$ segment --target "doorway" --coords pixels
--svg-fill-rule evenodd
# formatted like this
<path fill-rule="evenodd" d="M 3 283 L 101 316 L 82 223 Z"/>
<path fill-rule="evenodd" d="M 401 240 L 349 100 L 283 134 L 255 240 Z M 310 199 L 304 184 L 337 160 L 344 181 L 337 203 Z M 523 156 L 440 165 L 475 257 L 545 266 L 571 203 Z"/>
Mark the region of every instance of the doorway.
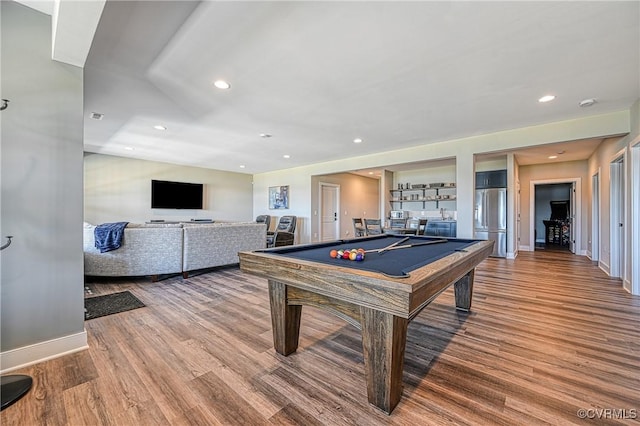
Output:
<path fill-rule="evenodd" d="M 530 211 L 529 244 L 530 250 L 543 249 L 553 245 L 551 248 L 569 251 L 575 254 L 581 254 L 581 178 L 571 178 L 530 181 Z M 547 199 L 544 206 L 545 212 L 536 214 L 536 194 L 538 189 L 544 188 L 545 185 L 562 185 L 567 190 L 563 194 L 562 199 Z M 561 201 L 553 206 L 557 211 L 566 211 L 566 218 L 557 223 L 552 216 L 552 208 L 551 201 Z M 544 221 L 550 222 L 546 225 Z"/>
<path fill-rule="evenodd" d="M 340 231 L 340 215 L 337 214 L 340 210 L 339 201 L 339 194 L 340 186 L 335 184 L 324 183 L 320 182 L 320 227 L 320 241 L 330 241 L 339 239 Z"/>

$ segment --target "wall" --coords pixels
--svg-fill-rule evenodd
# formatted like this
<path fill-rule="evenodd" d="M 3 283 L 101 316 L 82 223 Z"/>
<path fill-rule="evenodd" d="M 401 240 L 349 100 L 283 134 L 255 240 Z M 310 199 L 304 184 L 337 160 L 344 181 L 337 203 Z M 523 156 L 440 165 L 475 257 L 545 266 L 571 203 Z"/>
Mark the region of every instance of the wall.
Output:
<path fill-rule="evenodd" d="M 403 171 L 399 171 L 394 174 L 393 188 L 397 190 L 398 184 L 402 184 L 406 187 L 407 183 L 412 184 L 449 183 L 456 183 L 456 168 L 455 159 L 451 160 L 439 161 L 427 168 Z M 450 201 L 429 201 L 424 204 L 424 210 L 422 202 L 403 202 L 400 209 L 400 203 L 392 203 L 393 210 L 403 210 L 408 211 L 410 217 L 423 217 L 440 219 L 443 213 L 445 217 L 455 219 L 457 212 L 457 202 L 454 200 Z M 452 189 L 444 189 L 439 192 L 442 194 L 457 195 L 457 191 L 455 187 Z M 435 196 L 435 190 L 428 189 L 425 194 Z M 440 208 L 444 209 L 441 214 Z"/>
<path fill-rule="evenodd" d="M 567 179 L 567 182 L 578 177 L 581 181 L 581 217 L 585 217 L 590 205 L 590 198 L 588 190 L 589 185 L 588 164 L 586 160 L 582 161 L 578 161 L 554 163 L 524 166 L 520 166 L 519 170 L 520 186 L 521 214 L 521 237 L 520 241 L 521 245 L 529 245 L 531 234 L 530 228 L 531 220 L 535 219 L 530 217 L 531 199 L 531 181 L 535 181 L 558 180 Z M 580 247 L 576 247 L 576 254 L 585 254 L 587 250 L 587 245 L 588 237 L 586 220 L 580 220 L 579 228 L 575 231 L 580 233 Z"/>
<path fill-rule="evenodd" d="M 320 198 L 319 183 L 325 183 L 335 184 L 340 186 L 340 238 L 353 238 L 353 225 L 352 218 L 356 217 L 365 218 L 379 218 L 379 180 L 365 177 L 353 174 L 344 173 L 342 174 L 337 174 L 317 176 L 312 177 L 311 182 L 311 197 L 312 219 L 311 224 L 312 241 L 319 241 L 319 226 L 318 213 L 320 210 Z"/>
<path fill-rule="evenodd" d="M 261 213 L 266 205 L 268 187 L 278 185 L 291 185 L 292 198 L 290 213 L 295 214 L 308 222 L 312 212 L 310 187 L 312 176 L 387 166 L 391 164 L 401 164 L 429 160 L 456 159 L 457 211 L 458 238 L 473 238 L 474 187 L 475 171 L 474 155 L 502 152 L 539 145 L 565 141 L 625 134 L 630 130 L 630 118 L 628 110 L 618 112 L 588 116 L 582 118 L 452 140 L 420 145 L 410 148 L 349 158 L 254 175 L 254 215 Z M 311 242 L 311 227 L 308 223 L 299 229 L 299 243 Z M 528 223 L 521 223 L 522 230 L 528 227 Z M 514 205 L 510 204 L 507 209 L 514 212 Z M 521 188 L 525 184 L 521 178 Z"/>
<path fill-rule="evenodd" d="M 220 171 L 202 168 L 184 166 L 98 154 L 86 153 L 84 157 L 84 217 L 85 221 L 95 224 L 118 221 L 145 222 L 152 219 L 175 220 L 189 220 L 193 218 L 233 221 L 253 220 L 253 199 L 252 176 L 247 174 Z M 151 209 L 151 179 L 204 184 L 204 198 L 205 210 L 195 210 Z"/>
<path fill-rule="evenodd" d="M 83 85 L 82 69 L 51 60 L 51 17 L 14 2 L 1 1 L 0 5 L 1 21 L 1 75 L 2 97 L 10 100 L 9 107 L 0 113 L 1 142 L 0 193 L 0 236 L 14 235 L 13 243 L 1 253 L 1 364 L 4 371 L 45 358 L 87 347 L 84 328 L 82 220 Z"/>
<path fill-rule="evenodd" d="M 587 173 L 589 181 L 588 187 L 590 195 L 593 190 L 591 183 L 591 179 L 593 175 L 599 172 L 600 188 L 600 236 L 599 263 L 600 267 L 608 273 L 610 266 L 610 244 L 611 240 L 610 235 L 610 186 L 611 182 L 610 165 L 611 161 L 621 153 L 624 153 L 626 145 L 626 138 L 612 138 L 604 141 L 598 148 L 589 160 Z M 592 238 L 592 224 L 590 220 L 588 224 L 588 241 L 591 242 Z M 589 243 L 588 249 L 590 253 L 593 249 Z M 589 214 L 589 220 L 593 215 Z"/>

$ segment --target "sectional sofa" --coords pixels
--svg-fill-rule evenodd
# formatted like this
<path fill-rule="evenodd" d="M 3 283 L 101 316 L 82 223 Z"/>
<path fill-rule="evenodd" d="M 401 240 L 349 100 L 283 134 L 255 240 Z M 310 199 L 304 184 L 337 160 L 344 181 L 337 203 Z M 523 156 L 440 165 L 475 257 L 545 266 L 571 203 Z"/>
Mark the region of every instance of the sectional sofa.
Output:
<path fill-rule="evenodd" d="M 84 274 L 90 276 L 151 276 L 155 281 L 162 275 L 182 273 L 186 279 L 191 271 L 238 263 L 238 251 L 262 249 L 266 247 L 266 227 L 265 223 L 244 222 L 246 223 L 219 223 L 137 224 L 129 223 L 125 229 L 122 244 L 118 249 L 103 253 L 95 248 L 94 225 L 84 223 Z"/>

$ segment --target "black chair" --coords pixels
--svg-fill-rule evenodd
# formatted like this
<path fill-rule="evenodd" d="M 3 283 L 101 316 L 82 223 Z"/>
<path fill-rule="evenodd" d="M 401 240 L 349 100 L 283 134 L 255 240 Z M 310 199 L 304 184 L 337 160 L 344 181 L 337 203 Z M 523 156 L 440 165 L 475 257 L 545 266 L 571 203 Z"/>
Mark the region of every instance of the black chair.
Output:
<path fill-rule="evenodd" d="M 352 218 L 354 229 L 354 237 L 361 237 L 366 235 L 366 231 L 362 218 Z"/>
<path fill-rule="evenodd" d="M 384 233 L 384 231 L 382 225 L 381 219 L 364 219 L 365 227 L 365 228 L 367 235 L 380 235 Z"/>
<path fill-rule="evenodd" d="M 267 233 L 267 247 L 274 247 L 286 245 L 292 245 L 294 239 L 297 217 L 295 216 L 282 216 L 279 221 L 275 231 Z M 277 241 L 278 245 L 275 245 Z M 283 234 L 279 236 L 278 234 Z"/>
<path fill-rule="evenodd" d="M 259 223 L 265 223 L 267 231 L 268 231 L 270 227 L 270 223 L 271 217 L 270 215 L 260 215 L 256 217 L 256 222 Z"/>

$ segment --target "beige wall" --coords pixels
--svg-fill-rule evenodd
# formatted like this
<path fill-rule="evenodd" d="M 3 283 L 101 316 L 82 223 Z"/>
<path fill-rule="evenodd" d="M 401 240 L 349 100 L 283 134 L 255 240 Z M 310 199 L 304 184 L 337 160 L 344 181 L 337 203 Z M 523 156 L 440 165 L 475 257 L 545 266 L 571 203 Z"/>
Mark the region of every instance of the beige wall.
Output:
<path fill-rule="evenodd" d="M 84 220 L 94 224 L 117 221 L 144 222 L 154 219 L 173 220 L 184 220 L 209 218 L 214 220 L 239 221 L 253 220 L 253 198 L 252 175 L 228 172 L 111 156 L 107 155 L 86 153 L 84 159 Z M 205 210 L 195 210 L 151 209 L 151 179 L 164 180 L 204 184 L 204 196 Z"/>
<path fill-rule="evenodd" d="M 458 226 L 458 238 L 473 238 L 474 182 L 475 178 L 474 155 L 481 154 L 503 152 L 531 146 L 571 140 L 626 134 L 630 129 L 630 118 L 628 110 L 611 113 L 482 135 L 466 138 L 421 145 L 411 148 L 350 158 L 254 175 L 254 216 L 266 212 L 268 187 L 278 185 L 290 185 L 291 199 L 289 214 L 295 214 L 304 221 L 303 226 L 298 229 L 298 241 L 302 243 L 310 242 L 312 234 L 311 225 L 311 176 L 337 173 L 359 169 L 379 167 L 383 168 L 391 164 L 399 164 L 430 160 L 456 159 L 456 171 L 457 199 L 456 203 Z M 508 211 L 515 211 L 512 204 Z"/>
<path fill-rule="evenodd" d="M 588 169 L 589 183 L 588 181 L 589 195 L 593 191 L 591 179 L 594 174 L 599 173 L 600 199 L 600 244 L 598 256 L 601 267 L 608 272 L 610 267 L 610 188 L 611 181 L 610 166 L 611 161 L 620 155 L 624 154 L 626 145 L 623 138 L 617 138 L 604 141 L 589 160 Z M 590 242 L 592 238 L 592 221 L 593 215 L 590 208 L 587 216 L 589 241 Z M 590 243 L 588 249 L 590 253 L 593 251 Z"/>
<path fill-rule="evenodd" d="M 530 213 L 531 205 L 531 181 L 555 181 L 556 184 L 565 179 L 567 181 L 579 179 L 581 183 L 581 216 L 584 217 L 590 205 L 590 201 L 588 182 L 588 164 L 585 159 L 584 161 L 579 161 L 543 164 L 528 166 L 520 166 L 519 171 L 521 212 L 520 223 L 520 248 L 526 246 L 531 249 L 530 243 L 531 231 L 530 232 L 532 218 Z M 585 254 L 587 249 L 586 243 L 588 239 L 587 230 L 587 220 L 581 220 L 579 232 L 580 233 L 581 246 L 576 248 L 576 254 Z"/>
<path fill-rule="evenodd" d="M 352 218 L 356 217 L 363 218 L 379 218 L 379 180 L 351 174 L 343 173 L 330 175 L 316 176 L 312 177 L 311 182 L 311 190 L 312 196 L 311 200 L 312 216 L 313 220 L 311 222 L 312 241 L 319 241 L 319 226 L 318 213 L 320 210 L 320 183 L 326 183 L 339 185 L 340 189 L 340 238 L 349 238 L 353 237 L 353 225 Z"/>

